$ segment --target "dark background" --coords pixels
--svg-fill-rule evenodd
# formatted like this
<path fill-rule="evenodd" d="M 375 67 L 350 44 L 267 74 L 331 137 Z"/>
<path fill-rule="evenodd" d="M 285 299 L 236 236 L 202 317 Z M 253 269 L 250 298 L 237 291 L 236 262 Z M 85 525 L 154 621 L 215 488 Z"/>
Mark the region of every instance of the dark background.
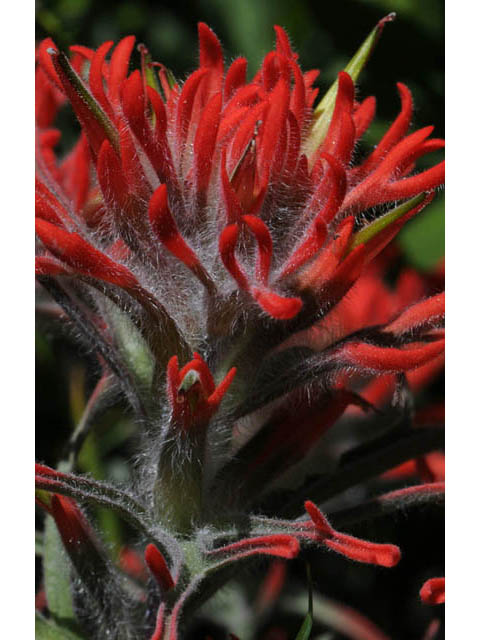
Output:
<path fill-rule="evenodd" d="M 365 141 L 372 146 L 399 111 L 395 82 L 402 81 L 412 90 L 416 108 L 414 127 L 436 124 L 435 136 L 444 136 L 444 9 L 442 0 L 357 0 L 330 2 L 299 0 L 195 0 L 151 2 L 144 1 L 38 0 L 37 5 L 37 40 L 50 35 L 59 47 L 82 44 L 95 48 L 107 39 L 115 40 L 132 33 L 149 47 L 152 57 L 170 67 L 180 81 L 195 68 L 198 58 L 196 23 L 203 20 L 212 27 L 222 42 L 227 62 L 239 55 L 247 56 L 251 75 L 274 42 L 273 23 L 286 27 L 303 69 L 320 68 L 319 84 L 321 96 L 378 20 L 391 11 L 397 11 L 397 21 L 387 25 L 375 52 L 359 80 L 359 96 L 377 95 L 377 118 Z M 422 511 L 413 513 L 408 520 L 403 516 L 379 524 L 375 530 L 357 530 L 358 535 L 399 544 L 403 551 L 403 559 L 396 569 L 381 569 L 355 565 L 336 556 L 310 554 L 315 588 L 322 594 L 354 607 L 369 617 L 394 640 L 419 639 L 430 618 L 443 615 L 443 607 L 427 607 L 419 603 L 418 591 L 424 579 L 444 573 L 437 560 L 443 557 L 443 515 Z M 85 352 L 79 353 L 71 334 L 58 332 L 46 319 L 40 319 L 37 334 L 37 455 L 40 460 L 55 465 L 96 373 L 95 361 Z M 125 460 L 130 454 L 128 434 L 131 426 L 122 416 L 122 407 L 113 407 L 98 429 L 98 441 L 88 442 L 79 466 L 98 475 L 123 479 L 127 474 Z M 443 254 L 444 238 L 444 202 L 441 194 L 425 213 L 402 233 L 400 243 L 411 263 L 421 269 L 432 268 Z M 305 565 L 299 561 L 292 564 L 287 588 L 292 594 L 305 586 Z M 269 622 L 286 628 L 289 638 L 294 638 L 302 618 L 287 616 L 276 610 Z M 127 534 L 119 523 L 100 513 L 98 517 L 109 532 L 113 547 Z M 98 444 L 113 422 L 118 424 L 117 444 Z M 257 573 L 245 576 L 247 588 L 253 595 L 262 575 Z M 100 460 L 104 446 L 109 450 L 106 464 Z M 72 122 L 70 135 L 76 130 Z"/>

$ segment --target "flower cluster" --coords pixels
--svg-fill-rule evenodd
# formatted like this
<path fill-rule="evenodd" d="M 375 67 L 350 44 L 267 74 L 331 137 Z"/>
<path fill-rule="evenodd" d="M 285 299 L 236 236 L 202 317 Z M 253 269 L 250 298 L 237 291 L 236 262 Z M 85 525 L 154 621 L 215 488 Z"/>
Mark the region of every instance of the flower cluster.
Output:
<path fill-rule="evenodd" d="M 443 163 L 419 172 L 415 168 L 420 157 L 443 147 L 443 141 L 431 137 L 433 126 L 408 134 L 414 104 L 408 88 L 398 83 L 402 110 L 373 151 L 356 163 L 355 147 L 375 116 L 375 98 L 356 101 L 354 81 L 385 24 L 382 20 L 324 98 L 315 107 L 317 71 L 302 72 L 285 32 L 276 26 L 276 45 L 249 83 L 245 58 L 236 58 L 226 70 L 218 37 L 204 24 L 199 24 L 200 66 L 181 84 L 139 44 L 141 70 L 129 71 L 135 39 L 129 35 L 116 46 L 107 62 L 111 41 L 94 50 L 74 45 L 70 61 L 49 38 L 38 46 L 37 86 L 36 269 L 39 282 L 74 323 L 85 344 L 96 351 L 103 374 L 92 400 L 94 405 L 107 381 L 122 388 L 143 433 L 144 453 L 135 493 L 71 474 L 75 451 L 65 472 L 38 465 L 39 502 L 53 517 L 83 586 L 72 598 L 81 600 L 81 623 L 93 639 L 115 624 L 117 638 L 177 638 L 178 626 L 205 597 L 224 583 L 226 567 L 259 554 L 293 559 L 304 544 L 327 548 L 356 561 L 391 567 L 401 559 L 396 545 L 365 541 L 337 531 L 311 499 L 321 502 L 362 480 L 351 464 L 291 496 L 283 514 L 269 513 L 268 500 L 281 478 L 317 450 L 322 438 L 343 415 L 372 414 L 380 406 L 424 386 L 443 365 L 443 293 L 438 292 L 440 276 L 423 277 L 405 268 L 390 289 L 383 279 L 395 256 L 386 248 L 406 222 L 427 206 L 444 179 Z M 145 546 L 145 562 L 155 582 L 140 597 L 117 577 L 76 502 L 94 502 L 115 509 L 137 529 Z M 372 477 L 412 458 L 428 466 L 428 453 L 441 447 L 438 428 L 404 429 L 401 454 L 371 469 Z M 58 161 L 55 151 L 61 133 L 52 127 L 56 113 L 68 99 L 83 131 L 68 156 Z M 286 517 L 300 514 L 303 502 L 309 518 L 289 521 Z M 431 496 L 428 485 L 420 485 L 415 496 Z M 385 496 L 384 506 L 405 498 Z M 128 603 L 116 619 L 117 602 Z"/>

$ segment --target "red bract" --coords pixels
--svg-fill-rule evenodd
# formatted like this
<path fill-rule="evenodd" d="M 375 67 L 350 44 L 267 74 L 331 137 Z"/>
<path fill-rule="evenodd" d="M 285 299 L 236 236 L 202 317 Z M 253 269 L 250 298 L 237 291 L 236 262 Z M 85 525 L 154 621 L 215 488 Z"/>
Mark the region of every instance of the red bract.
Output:
<path fill-rule="evenodd" d="M 431 578 L 424 583 L 420 591 L 420 596 L 423 603 L 431 605 L 445 603 L 445 577 L 439 577 L 437 578 Z"/>
<path fill-rule="evenodd" d="M 217 410 L 222 399 L 232 382 L 236 372 L 235 367 L 230 370 L 220 384 L 216 387 L 211 373 L 208 366 L 198 353 L 194 353 L 194 359 L 179 371 L 178 358 L 174 355 L 168 363 L 167 372 L 167 381 L 168 395 L 172 410 L 172 421 L 174 426 L 186 431 L 193 428 L 206 427 L 210 419 Z"/>
<path fill-rule="evenodd" d="M 226 556 L 225 562 L 231 562 L 254 555 L 270 555 L 290 559 L 296 557 L 299 551 L 300 547 L 298 540 L 293 536 L 281 534 L 275 534 L 271 535 L 245 539 L 209 552 L 210 556 Z"/>
<path fill-rule="evenodd" d="M 382 544 L 374 543 L 363 540 L 335 531 L 321 512 L 316 505 L 309 501 L 305 502 L 305 508 L 310 516 L 313 527 L 313 531 L 305 535 L 313 540 L 319 539 L 325 546 L 349 558 L 359 562 L 368 563 L 389 567 L 395 566 L 400 560 L 401 555 L 400 550 L 397 546 L 389 544 Z"/>
<path fill-rule="evenodd" d="M 306 282 L 299 270 L 323 249 L 322 265 L 329 254 L 329 238 L 344 229 L 343 217 L 383 203 L 411 197 L 440 185 L 443 179 L 442 165 L 408 178 L 419 156 L 435 149 L 441 142 L 426 143 L 431 127 L 404 138 L 411 115 L 411 97 L 405 86 L 399 85 L 403 105 L 401 115 L 361 167 L 349 167 L 354 140 L 364 131 L 372 111 L 372 101 L 356 106 L 353 97 L 353 83 L 347 72 L 340 73 L 336 103 L 326 138 L 309 160 L 302 148 L 312 118 L 309 80 L 302 74 L 284 32 L 277 27 L 277 48 L 265 58 L 264 65 L 251 84 L 245 84 L 243 59 L 235 61 L 224 77 L 220 43 L 206 25 L 199 25 L 201 67 L 188 78 L 183 87 L 174 86 L 165 100 L 138 70 L 128 74 L 128 61 L 133 47 L 134 37 L 128 36 L 114 50 L 109 64 L 104 59 L 112 43 L 105 43 L 96 52 L 75 48 L 76 53 L 92 60 L 87 84 L 48 40 L 41 45 L 39 58 L 44 77 L 52 79 L 54 91 L 63 88 L 84 128 L 94 158 L 107 210 L 111 212 L 114 233 L 129 237 L 128 245 L 133 251 L 140 242 L 158 253 L 158 248 L 146 225 L 147 213 L 145 201 L 151 199 L 148 214 L 158 240 L 201 279 L 210 291 L 212 281 L 224 292 L 232 286 L 227 274 L 273 318 L 286 319 L 296 316 L 302 307 L 301 298 L 281 295 Z M 279 236 L 273 220 L 283 201 L 294 201 L 295 218 L 286 217 Z M 256 269 L 251 271 L 248 234 L 257 243 Z M 54 191 L 67 202 L 71 196 L 64 177 Z M 213 267 L 212 257 L 217 250 L 228 273 Z M 40 176 L 43 183 L 52 184 L 51 170 L 44 166 Z M 84 232 L 80 210 L 70 229 Z M 310 286 L 319 287 L 318 266 L 309 278 Z M 331 267 L 322 277 L 323 286 L 336 277 Z M 334 253 L 340 261 L 344 250 L 337 248 Z M 192 142 L 194 147 L 187 154 L 186 144 Z M 237 250 L 239 235 L 245 240 Z"/>
<path fill-rule="evenodd" d="M 148 544 L 145 550 L 145 561 L 163 593 L 173 588 L 174 582 L 165 560 L 161 553 L 154 544 Z"/>

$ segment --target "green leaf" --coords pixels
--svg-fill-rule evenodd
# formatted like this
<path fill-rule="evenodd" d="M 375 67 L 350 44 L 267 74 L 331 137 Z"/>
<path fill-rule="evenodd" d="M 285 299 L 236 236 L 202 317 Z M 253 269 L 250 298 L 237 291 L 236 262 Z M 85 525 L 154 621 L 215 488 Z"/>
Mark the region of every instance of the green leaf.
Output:
<path fill-rule="evenodd" d="M 52 57 L 54 65 L 56 63 L 73 89 L 89 110 L 91 114 L 102 128 L 106 136 L 113 147 L 118 153 L 120 149 L 118 134 L 108 117 L 101 106 L 90 92 L 80 77 L 72 67 L 69 60 L 63 52 L 57 52 L 54 50 L 48 51 Z"/>
<path fill-rule="evenodd" d="M 165 68 L 165 71 L 168 84 L 170 88 L 171 89 L 172 89 L 176 86 L 177 82 L 177 81 L 173 73 L 169 68 Z"/>
<path fill-rule="evenodd" d="M 74 620 L 74 613 L 71 589 L 71 563 L 65 551 L 53 518 L 47 517 L 45 524 L 45 529 L 43 553 L 43 560 L 44 580 L 46 596 L 49 609 L 52 614 L 61 619 Z"/>
<path fill-rule="evenodd" d="M 325 138 L 329 127 L 334 110 L 338 87 L 338 78 L 330 87 L 316 108 L 313 115 L 314 123 L 305 144 L 305 151 L 307 156 L 311 156 L 318 148 Z M 344 69 L 349 75 L 355 83 L 367 62 L 380 36 L 386 22 L 390 22 L 394 19 L 395 15 L 393 12 L 381 20 L 370 33 Z"/>
<path fill-rule="evenodd" d="M 309 640 L 311 632 L 313 623 L 312 621 L 312 617 L 311 613 L 308 613 L 304 620 L 295 640 Z"/>
<path fill-rule="evenodd" d="M 376 219 L 371 223 L 353 235 L 349 248 L 348 253 L 361 244 L 366 244 L 381 232 L 405 215 L 415 207 L 422 203 L 426 195 L 422 193 L 415 197 L 410 199 L 402 204 L 396 207 L 384 215 Z"/>
<path fill-rule="evenodd" d="M 44 536 L 43 532 L 35 530 L 35 555 L 40 557 L 43 555 L 44 543 Z"/>
<path fill-rule="evenodd" d="M 36 640 L 84 640 L 83 636 L 81 636 L 71 631 L 67 628 L 63 626 L 58 626 L 51 621 L 46 619 L 38 612 L 35 613 L 35 636 Z"/>
<path fill-rule="evenodd" d="M 154 360 L 150 349 L 145 340 L 137 328 L 131 320 L 128 314 L 122 311 L 119 307 L 108 300 L 105 300 L 105 305 L 109 318 L 109 322 L 114 329 L 115 339 L 123 355 L 125 361 L 129 369 L 134 375 L 142 387 L 149 388 L 152 382 L 154 367 Z"/>
<path fill-rule="evenodd" d="M 53 518 L 47 516 L 45 523 L 44 541 L 43 550 L 43 560 L 44 582 L 47 602 L 50 612 L 55 616 L 61 619 L 70 620 L 74 620 L 74 616 L 73 601 L 71 589 L 71 563 L 64 549 L 62 541 Z M 68 470 L 68 465 L 64 464 L 58 468 L 63 471 Z"/>
<path fill-rule="evenodd" d="M 306 617 L 296 637 L 296 640 L 307 640 L 310 636 L 313 624 L 313 589 L 310 564 L 307 562 L 306 568 L 307 572 L 308 588 L 308 612 Z"/>
<path fill-rule="evenodd" d="M 156 73 L 152 65 L 152 58 L 148 49 L 144 44 L 138 44 L 137 49 L 142 56 L 142 67 L 147 86 L 152 88 L 159 93 L 160 90 L 160 84 Z M 133 12 L 135 16 L 136 8 L 132 5 L 122 5 L 123 11 Z M 130 25 L 132 21 L 132 15 L 127 15 L 125 22 Z"/>

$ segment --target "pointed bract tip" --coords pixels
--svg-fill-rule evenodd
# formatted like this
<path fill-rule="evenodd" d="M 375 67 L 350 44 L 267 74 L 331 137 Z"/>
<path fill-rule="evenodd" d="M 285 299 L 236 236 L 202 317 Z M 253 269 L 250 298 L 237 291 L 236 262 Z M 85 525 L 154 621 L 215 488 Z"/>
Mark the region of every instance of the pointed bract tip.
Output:
<path fill-rule="evenodd" d="M 390 12 L 389 14 L 380 20 L 379 25 L 381 25 L 385 24 L 389 22 L 393 22 L 396 18 L 397 15 L 396 12 Z"/>

